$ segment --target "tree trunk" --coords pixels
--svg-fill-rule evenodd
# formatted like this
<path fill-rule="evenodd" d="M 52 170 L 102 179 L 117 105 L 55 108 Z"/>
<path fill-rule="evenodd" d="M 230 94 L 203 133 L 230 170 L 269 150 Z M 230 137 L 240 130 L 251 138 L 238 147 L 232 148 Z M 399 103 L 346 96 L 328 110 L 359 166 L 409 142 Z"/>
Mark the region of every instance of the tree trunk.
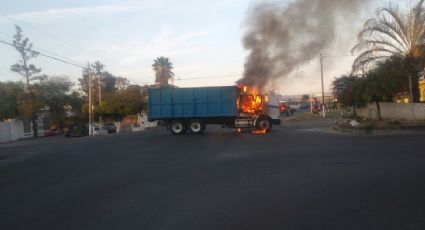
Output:
<path fill-rule="evenodd" d="M 423 68 L 419 67 L 421 65 L 416 64 L 411 67 L 410 75 L 411 85 L 409 85 L 409 95 L 413 96 L 412 97 L 413 104 L 414 103 L 420 103 L 420 99 L 419 80 L 419 74 L 422 69 Z M 411 88 L 411 94 L 410 93 L 410 86 Z"/>
<path fill-rule="evenodd" d="M 32 115 L 32 121 L 33 133 L 33 137 L 36 138 L 38 137 L 38 126 L 36 122 L 37 118 L 37 116 L 34 112 Z"/>
<path fill-rule="evenodd" d="M 353 104 L 353 116 L 356 117 L 357 117 L 356 108 L 355 104 L 354 106 Z"/>
<path fill-rule="evenodd" d="M 58 120 L 60 133 L 63 133 L 64 125 L 64 124 L 63 120 L 61 116 L 59 116 Z"/>
<path fill-rule="evenodd" d="M 419 77 L 417 73 L 411 78 L 411 82 L 413 101 L 415 103 L 420 103 L 420 98 L 419 81 Z"/>
<path fill-rule="evenodd" d="M 381 113 L 380 104 L 378 100 L 375 100 L 376 105 L 378 114 L 378 119 L 381 120 L 382 120 Z"/>

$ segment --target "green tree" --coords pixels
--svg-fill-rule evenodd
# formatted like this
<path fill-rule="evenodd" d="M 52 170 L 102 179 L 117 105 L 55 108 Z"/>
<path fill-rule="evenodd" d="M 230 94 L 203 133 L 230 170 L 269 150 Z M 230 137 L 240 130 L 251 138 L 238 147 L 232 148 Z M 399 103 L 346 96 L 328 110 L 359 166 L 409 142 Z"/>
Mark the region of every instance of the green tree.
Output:
<path fill-rule="evenodd" d="M 353 70 L 358 71 L 363 69 L 380 60 L 395 56 L 401 58 L 406 68 L 410 70 L 408 74 L 412 77 L 413 99 L 414 102 L 419 102 L 419 84 L 418 86 L 419 72 L 423 69 L 425 62 L 425 47 L 424 43 L 425 33 L 425 11 L 423 6 L 424 0 L 420 0 L 415 6 L 406 13 L 400 11 L 399 8 L 391 5 L 377 9 L 377 13 L 376 17 L 368 20 L 365 24 L 363 29 L 358 36 L 358 42 L 352 50 L 352 52 L 361 52 L 353 64 Z"/>
<path fill-rule="evenodd" d="M 17 25 L 15 25 L 16 30 L 16 34 L 14 36 L 13 44 L 14 48 L 18 51 L 20 58 L 17 63 L 11 66 L 11 71 L 15 72 L 24 77 L 25 78 L 27 87 L 29 87 L 31 81 L 37 79 L 36 75 L 42 71 L 34 65 L 30 63 L 30 60 L 37 57 L 40 54 L 32 49 L 33 44 L 29 42 L 29 39 L 24 37 L 22 33 L 22 29 Z"/>
<path fill-rule="evenodd" d="M 363 89 L 362 97 L 368 102 L 375 102 L 378 112 L 378 117 L 381 121 L 382 118 L 381 115 L 380 102 L 391 102 L 397 93 L 405 91 L 409 86 L 405 84 L 406 82 L 406 77 L 408 70 L 403 69 L 403 64 L 399 57 L 392 57 L 382 62 L 378 62 L 377 66 L 366 74 L 362 79 Z"/>
<path fill-rule="evenodd" d="M 38 88 L 38 84 L 32 84 L 28 87 L 27 88 L 24 84 L 24 89 L 17 94 L 19 117 L 25 119 L 31 119 L 33 127 L 34 136 L 36 137 L 38 136 L 34 133 L 36 132 L 38 127 L 37 126 L 35 122 L 37 118 L 37 117 L 36 113 L 39 112 L 43 105 L 42 106 L 41 97 L 42 97 Z"/>
<path fill-rule="evenodd" d="M 89 111 L 88 110 L 84 111 L 84 107 L 85 103 L 87 100 L 85 96 L 79 92 L 77 91 L 72 91 L 71 93 L 67 95 L 66 99 L 66 105 L 65 107 L 67 116 L 67 120 L 71 121 L 72 123 L 76 123 L 80 124 L 89 122 L 88 121 L 88 117 L 86 113 L 84 113 Z"/>
<path fill-rule="evenodd" d="M 36 104 L 32 102 L 32 92 L 30 92 L 30 81 L 37 79 L 36 75 L 42 71 L 34 65 L 30 63 L 30 60 L 37 57 L 39 53 L 32 49 L 33 44 L 29 42 L 29 39 L 23 37 L 22 30 L 19 26 L 15 25 L 16 30 L 16 34 L 14 35 L 13 46 L 18 52 L 20 56 L 20 60 L 15 64 L 11 66 L 11 71 L 15 72 L 24 77 L 26 81 L 26 92 L 27 90 L 26 98 L 20 98 L 25 100 L 21 104 L 26 106 L 24 114 L 28 116 L 28 111 L 30 111 L 33 129 L 33 133 L 34 137 L 38 137 L 38 128 L 36 123 L 37 117 L 36 112 L 40 109 L 34 105 Z"/>
<path fill-rule="evenodd" d="M 22 83 L 16 82 L 0 82 L 0 120 L 15 118 L 19 116 L 18 94 L 19 95 L 24 90 L 24 86 Z"/>
<path fill-rule="evenodd" d="M 368 73 L 365 78 L 361 79 L 361 83 L 363 87 L 363 91 L 362 96 L 366 101 L 371 102 L 375 102 L 377 108 L 378 114 L 378 118 L 382 121 L 380 105 L 380 102 L 392 101 L 393 95 L 394 95 L 394 91 L 397 87 L 397 81 L 389 80 L 388 77 L 380 74 L 377 72 L 373 71 Z"/>
<path fill-rule="evenodd" d="M 101 104 L 100 108 L 96 111 L 105 117 L 109 117 L 115 120 L 119 120 L 128 115 L 131 115 L 139 113 L 147 108 L 147 86 L 131 85 L 124 90 L 116 91 L 112 93 L 105 95 L 105 100 Z"/>
<path fill-rule="evenodd" d="M 115 90 L 121 91 L 127 89 L 130 85 L 130 83 L 128 79 L 123 77 L 116 77 L 115 80 Z"/>
<path fill-rule="evenodd" d="M 169 85 L 169 80 L 175 75 L 172 71 L 173 67 L 171 62 L 170 62 L 168 58 L 162 57 L 158 57 L 155 61 L 154 59 L 154 63 L 152 66 L 155 73 L 155 83 L 159 85 L 160 87 Z"/>
<path fill-rule="evenodd" d="M 92 78 L 92 80 L 93 100 L 95 101 L 99 100 L 97 98 L 99 86 L 99 80 L 98 78 L 100 75 L 101 79 L 101 86 L 102 94 L 104 93 L 108 93 L 114 91 L 116 87 L 116 77 L 104 69 L 104 67 L 102 63 L 98 61 L 97 60 L 94 64 L 90 65 L 93 68 L 94 72 Z M 83 68 L 82 77 L 78 79 L 81 91 L 88 95 L 89 90 L 88 85 L 89 87 L 89 79 L 88 70 Z"/>
<path fill-rule="evenodd" d="M 59 124 L 59 128 L 63 130 L 64 124 L 64 119 L 66 115 L 67 107 L 70 101 L 69 91 L 70 91 L 73 84 L 70 79 L 66 76 L 54 76 L 46 79 L 35 85 L 39 93 L 41 102 L 43 106 L 47 107 L 50 114 L 51 119 Z"/>
<path fill-rule="evenodd" d="M 364 90 L 364 85 L 362 79 L 354 75 L 344 75 L 339 78 L 335 79 L 332 84 L 332 91 L 339 104 L 344 108 L 351 107 L 353 108 L 354 115 L 356 116 L 356 108 L 360 107 L 365 105 L 366 103 L 362 94 Z"/>

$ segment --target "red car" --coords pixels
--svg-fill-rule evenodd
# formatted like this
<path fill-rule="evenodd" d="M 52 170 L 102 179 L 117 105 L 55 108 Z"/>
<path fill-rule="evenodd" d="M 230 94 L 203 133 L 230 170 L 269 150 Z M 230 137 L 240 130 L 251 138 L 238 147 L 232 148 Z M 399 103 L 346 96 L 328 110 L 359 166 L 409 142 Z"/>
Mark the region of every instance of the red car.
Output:
<path fill-rule="evenodd" d="M 60 135 L 60 131 L 56 129 L 48 129 L 50 130 L 46 130 L 44 133 L 44 137 L 48 137 Z"/>

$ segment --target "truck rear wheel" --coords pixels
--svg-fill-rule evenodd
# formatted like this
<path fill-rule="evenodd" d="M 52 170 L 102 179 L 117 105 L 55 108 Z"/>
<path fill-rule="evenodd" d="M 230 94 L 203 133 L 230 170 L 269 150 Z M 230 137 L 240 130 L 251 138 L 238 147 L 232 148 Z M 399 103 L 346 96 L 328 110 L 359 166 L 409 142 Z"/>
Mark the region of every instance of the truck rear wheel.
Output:
<path fill-rule="evenodd" d="M 182 120 L 175 120 L 171 122 L 170 126 L 170 130 L 172 134 L 177 135 L 181 135 L 185 134 L 185 133 L 187 129 L 186 123 Z"/>
<path fill-rule="evenodd" d="M 189 123 L 189 129 L 192 133 L 197 134 L 202 134 L 205 129 L 205 124 L 201 121 L 203 120 L 199 120 L 198 119 L 194 120 L 191 120 Z"/>
<path fill-rule="evenodd" d="M 259 130 L 266 130 L 268 133 L 272 128 L 272 122 L 270 118 L 266 116 L 261 116 L 257 119 L 256 124 L 256 128 Z"/>

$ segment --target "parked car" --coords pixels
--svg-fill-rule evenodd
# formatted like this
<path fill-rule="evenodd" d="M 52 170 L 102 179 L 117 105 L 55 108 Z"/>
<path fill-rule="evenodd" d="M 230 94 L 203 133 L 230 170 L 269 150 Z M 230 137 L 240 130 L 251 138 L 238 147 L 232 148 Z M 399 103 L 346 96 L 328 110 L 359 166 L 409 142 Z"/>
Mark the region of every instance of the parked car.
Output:
<path fill-rule="evenodd" d="M 73 126 L 69 128 L 64 132 L 66 137 L 80 137 L 88 135 L 89 132 L 88 127 L 84 126 Z"/>
<path fill-rule="evenodd" d="M 102 125 L 102 130 L 107 130 L 108 133 L 116 133 L 117 131 L 117 130 L 116 126 L 112 123 L 106 123 Z"/>
<path fill-rule="evenodd" d="M 110 133 L 116 133 L 117 131 L 117 130 L 116 126 L 112 123 L 104 123 L 106 124 L 102 124 L 102 131 L 107 131 L 108 135 Z M 95 126 L 95 131 L 99 131 L 99 126 Z"/>
<path fill-rule="evenodd" d="M 62 133 L 57 129 L 48 129 L 50 130 L 46 130 L 44 133 L 44 137 L 48 137 L 60 135 Z"/>

